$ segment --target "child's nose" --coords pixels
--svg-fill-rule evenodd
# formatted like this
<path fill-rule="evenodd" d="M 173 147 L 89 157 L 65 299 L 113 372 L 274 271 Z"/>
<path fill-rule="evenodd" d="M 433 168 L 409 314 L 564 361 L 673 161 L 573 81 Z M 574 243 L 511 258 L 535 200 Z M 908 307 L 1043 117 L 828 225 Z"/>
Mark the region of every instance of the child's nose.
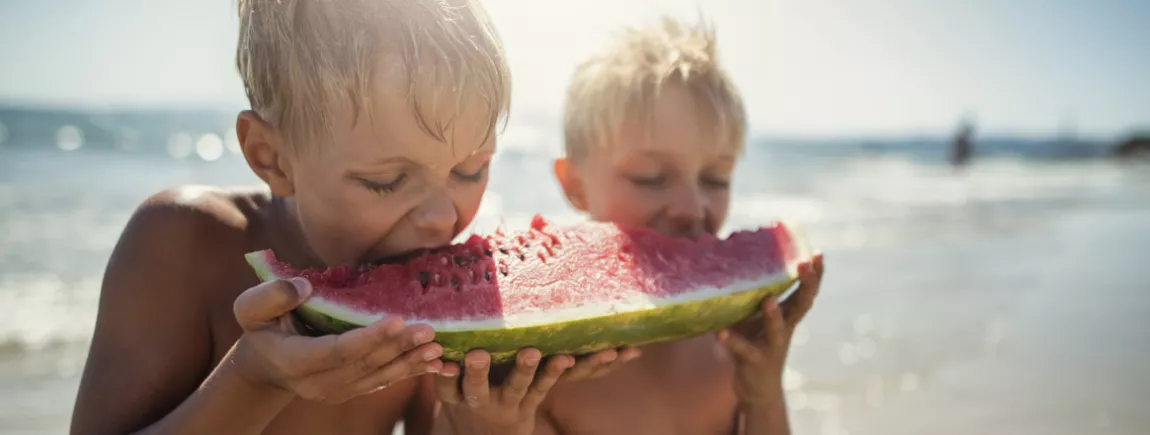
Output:
<path fill-rule="evenodd" d="M 674 227 L 675 232 L 683 235 L 694 236 L 704 231 L 705 209 L 703 198 L 698 189 L 692 186 L 685 186 L 676 190 L 671 203 L 667 209 L 667 216 Z"/>
<path fill-rule="evenodd" d="M 412 224 L 426 237 L 435 239 L 444 238 L 449 240 L 454 232 L 454 227 L 458 220 L 458 214 L 450 197 L 446 195 L 436 195 L 426 199 L 420 206 L 411 213 Z"/>

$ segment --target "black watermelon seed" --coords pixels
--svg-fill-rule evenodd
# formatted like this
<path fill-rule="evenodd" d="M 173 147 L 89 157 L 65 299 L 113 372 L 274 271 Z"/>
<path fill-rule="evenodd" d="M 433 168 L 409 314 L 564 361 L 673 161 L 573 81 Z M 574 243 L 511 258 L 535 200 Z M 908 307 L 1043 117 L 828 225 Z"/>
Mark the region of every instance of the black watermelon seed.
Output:
<path fill-rule="evenodd" d="M 473 262 L 477 261 L 477 257 L 473 255 L 469 256 L 469 262 Z"/>
<path fill-rule="evenodd" d="M 485 249 L 484 252 L 485 256 L 490 257 L 494 254 L 493 253 L 490 249 Z"/>
<path fill-rule="evenodd" d="M 507 249 L 503 248 L 499 248 L 499 250 L 502 254 L 506 255 L 510 253 L 509 252 Z"/>
<path fill-rule="evenodd" d="M 425 272 L 419 272 L 419 279 L 421 286 L 425 289 L 427 288 L 430 280 L 430 275 L 429 273 L 424 271 Z"/>
<path fill-rule="evenodd" d="M 490 271 L 485 271 L 484 276 L 486 281 L 490 282 L 492 279 L 492 275 Z"/>
<path fill-rule="evenodd" d="M 500 271 L 500 273 L 504 276 L 508 276 L 508 270 L 505 268 L 501 268 Z"/>
<path fill-rule="evenodd" d="M 518 256 L 518 257 L 521 261 L 525 261 L 525 255 L 521 253 Z"/>
<path fill-rule="evenodd" d="M 454 288 L 458 288 L 459 286 L 459 282 L 457 278 L 453 277 L 452 277 L 450 281 L 452 287 Z"/>
<path fill-rule="evenodd" d="M 456 265 L 461 266 L 467 263 L 467 258 L 466 258 L 462 256 L 457 256 L 453 258 Z M 472 260 L 474 260 L 474 257 L 472 257 Z"/>

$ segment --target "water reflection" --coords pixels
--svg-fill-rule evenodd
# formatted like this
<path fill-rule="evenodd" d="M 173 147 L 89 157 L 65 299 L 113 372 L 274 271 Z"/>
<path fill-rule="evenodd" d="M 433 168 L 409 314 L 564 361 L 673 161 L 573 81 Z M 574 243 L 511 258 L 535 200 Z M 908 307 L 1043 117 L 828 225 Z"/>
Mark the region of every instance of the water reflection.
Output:
<path fill-rule="evenodd" d="M 210 162 L 217 160 L 223 155 L 224 147 L 222 140 L 216 134 L 210 133 L 201 136 L 196 143 L 195 148 L 197 154 L 202 160 Z"/>
<path fill-rule="evenodd" d="M 56 143 L 57 147 L 63 150 L 68 151 L 76 150 L 82 147 L 84 143 L 84 136 L 82 131 L 77 127 L 73 125 L 66 125 L 58 128 L 56 135 Z"/>
<path fill-rule="evenodd" d="M 234 154 L 241 154 L 241 149 L 236 130 L 232 128 L 228 130 L 225 136 L 224 141 L 225 146 L 228 151 Z"/>
<path fill-rule="evenodd" d="M 854 346 L 850 343 L 841 343 L 839 349 L 839 360 L 843 365 L 848 366 L 855 364 L 858 360 L 858 355 Z"/>
<path fill-rule="evenodd" d="M 114 139 L 116 148 L 127 151 L 135 150 L 139 147 L 140 133 L 137 129 L 129 127 L 119 127 L 116 131 L 115 137 Z"/>
<path fill-rule="evenodd" d="M 8 130 L 6 126 L 3 122 L 0 122 L 0 145 L 4 144 L 7 140 L 8 136 Z"/>
<path fill-rule="evenodd" d="M 193 152 L 194 143 L 191 134 L 184 132 L 179 132 L 170 136 L 167 146 L 169 155 L 176 159 L 183 159 L 189 156 Z"/>

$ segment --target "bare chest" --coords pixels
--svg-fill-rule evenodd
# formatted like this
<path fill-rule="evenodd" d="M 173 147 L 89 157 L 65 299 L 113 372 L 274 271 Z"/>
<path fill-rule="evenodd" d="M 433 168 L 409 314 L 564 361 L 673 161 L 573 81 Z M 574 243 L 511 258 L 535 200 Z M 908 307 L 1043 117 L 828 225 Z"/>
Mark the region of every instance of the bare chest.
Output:
<path fill-rule="evenodd" d="M 639 362 L 656 355 L 645 355 L 635 364 L 601 379 L 577 383 L 554 390 L 549 410 L 561 433 L 568 435 L 574 434 L 603 435 L 617 434 L 654 435 L 726 435 L 734 432 L 736 402 L 733 389 L 733 366 L 703 351 L 707 346 L 684 346 L 693 352 L 675 353 L 676 361 Z"/>

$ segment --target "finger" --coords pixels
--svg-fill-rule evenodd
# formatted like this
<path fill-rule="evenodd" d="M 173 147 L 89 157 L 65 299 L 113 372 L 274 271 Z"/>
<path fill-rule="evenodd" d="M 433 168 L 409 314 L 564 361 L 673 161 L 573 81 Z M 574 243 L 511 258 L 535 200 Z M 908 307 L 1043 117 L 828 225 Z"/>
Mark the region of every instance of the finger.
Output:
<path fill-rule="evenodd" d="M 787 324 L 792 328 L 798 324 L 810 309 L 817 294 L 821 281 L 821 276 L 817 274 L 812 263 L 805 263 L 800 266 L 800 286 L 793 296 L 789 298 L 783 305 L 783 314 Z"/>
<path fill-rule="evenodd" d="M 638 358 L 642 355 L 642 351 L 638 348 L 634 347 L 625 347 L 619 350 L 619 354 L 618 361 L 622 363 L 626 363 L 634 360 Z"/>
<path fill-rule="evenodd" d="M 335 336 L 329 355 L 334 359 L 332 363 L 338 366 L 344 366 L 354 364 L 359 370 L 358 377 L 368 373 L 388 362 L 405 349 L 404 341 L 411 338 L 406 333 L 402 319 L 397 316 L 390 316 L 361 328 L 354 329 Z M 368 365 L 368 355 L 373 355 L 372 362 L 380 362 Z"/>
<path fill-rule="evenodd" d="M 315 388 L 329 396 L 326 401 L 337 403 L 364 394 L 370 393 L 407 378 L 439 370 L 442 366 L 442 362 L 435 358 L 426 358 L 430 354 L 435 354 L 441 350 L 439 344 L 431 343 L 416 349 L 389 363 L 380 365 L 366 373 L 362 373 L 362 364 L 351 364 L 305 376 L 301 382 Z"/>
<path fill-rule="evenodd" d="M 462 370 L 457 363 L 451 362 L 446 362 L 442 367 L 434 382 L 435 390 L 438 399 L 445 403 L 454 405 L 459 403 L 462 399 L 460 392 L 459 378 L 458 375 Z"/>
<path fill-rule="evenodd" d="M 594 373 L 601 367 L 615 361 L 618 357 L 618 352 L 613 349 L 607 349 L 582 358 L 575 359 L 574 366 L 565 372 L 564 376 L 564 380 L 571 381 L 593 378 Z"/>
<path fill-rule="evenodd" d="M 542 357 L 540 352 L 536 349 L 530 348 L 521 350 L 518 354 L 516 365 L 502 388 L 500 396 L 503 403 L 510 405 L 516 405 L 521 401 L 532 382 L 535 376 L 535 372 Z"/>
<path fill-rule="evenodd" d="M 763 303 L 764 320 L 762 325 L 765 332 L 767 344 L 772 348 L 777 349 L 786 347 L 786 337 L 788 329 L 778 304 L 777 297 L 771 296 L 766 299 Z"/>
<path fill-rule="evenodd" d="M 405 379 L 431 372 L 437 372 L 443 367 L 443 363 L 435 358 L 429 361 L 413 358 L 418 353 L 413 353 L 404 359 L 411 359 L 416 361 L 407 361 L 397 360 L 355 381 L 341 389 L 352 397 L 372 393 Z"/>
<path fill-rule="evenodd" d="M 604 377 L 617 370 L 638 356 L 638 349 L 632 348 L 623 348 L 617 350 L 618 356 L 615 360 L 597 367 L 588 379 L 596 379 Z"/>
<path fill-rule="evenodd" d="M 264 282 L 241 293 L 233 304 L 233 312 L 239 325 L 246 331 L 254 331 L 278 323 L 278 319 L 296 307 L 310 296 L 312 288 L 309 282 L 303 278 L 296 277 L 289 280 L 279 280 Z"/>
<path fill-rule="evenodd" d="M 407 361 L 409 365 L 415 365 L 433 360 L 442 356 L 442 346 L 431 342 L 434 338 L 434 331 L 427 325 L 413 325 L 398 331 L 391 329 L 387 330 L 383 333 L 375 335 L 378 339 L 373 342 L 367 340 L 363 343 L 348 344 L 353 348 L 346 351 L 351 357 L 366 350 L 366 354 L 359 357 L 360 364 L 351 364 L 361 368 L 360 376 L 386 364 L 390 364 L 394 361 Z M 355 346 L 365 346 L 360 348 Z"/>
<path fill-rule="evenodd" d="M 288 337 L 283 344 L 295 361 L 314 370 L 337 370 L 341 375 L 340 379 L 345 383 L 358 379 L 386 364 L 418 345 L 431 341 L 435 334 L 425 325 L 417 325 L 404 328 L 402 319 L 397 316 L 391 316 L 364 327 L 351 330 L 338 335 L 328 335 L 316 338 L 295 336 Z"/>
<path fill-rule="evenodd" d="M 530 387 L 520 403 L 520 410 L 533 412 L 543 401 L 549 391 L 566 371 L 575 364 L 574 358 L 567 355 L 558 355 L 551 358 L 536 378 Z"/>
<path fill-rule="evenodd" d="M 729 330 L 722 330 L 717 335 L 718 341 L 732 353 L 737 360 L 744 362 L 754 362 L 760 360 L 762 356 L 762 352 L 750 342 L 738 334 L 733 333 Z"/>
<path fill-rule="evenodd" d="M 472 408 L 483 406 L 488 402 L 489 394 L 488 374 L 490 365 L 490 355 L 486 351 L 478 350 L 474 350 L 467 353 L 465 357 L 465 365 L 462 386 L 464 399 Z"/>

